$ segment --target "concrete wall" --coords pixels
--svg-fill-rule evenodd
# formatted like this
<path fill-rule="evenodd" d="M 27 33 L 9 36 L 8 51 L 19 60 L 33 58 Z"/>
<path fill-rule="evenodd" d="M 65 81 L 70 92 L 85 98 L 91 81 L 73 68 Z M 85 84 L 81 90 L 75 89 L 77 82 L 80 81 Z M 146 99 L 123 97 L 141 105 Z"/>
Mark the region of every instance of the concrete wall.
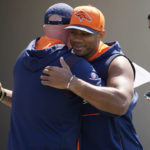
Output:
<path fill-rule="evenodd" d="M 61 2 L 62 1 L 56 0 L 12 0 L 0 0 L 0 48 L 0 80 L 4 87 L 11 89 L 13 85 L 13 67 L 15 63 L 16 59 L 18 55 L 27 45 L 34 38 L 43 34 L 42 28 L 43 22 L 43 18 L 45 10 L 51 5 L 57 2 Z M 74 7 L 80 5 L 85 5 L 89 4 L 93 5 L 102 10 L 106 18 L 106 29 L 107 33 L 104 41 L 111 41 L 118 40 L 121 45 L 123 50 L 128 57 L 138 64 L 150 71 L 149 59 L 150 53 L 149 47 L 150 37 L 150 30 L 148 29 L 147 18 L 148 13 L 150 13 L 150 0 L 97 0 L 89 1 L 91 0 L 74 1 L 64 0 L 62 2 L 66 2 Z M 150 144 L 150 116 L 149 118 L 150 110 L 150 102 L 144 100 L 143 93 L 146 91 L 150 90 L 150 84 L 147 84 L 137 88 L 139 95 L 139 101 L 133 113 L 133 118 L 136 129 L 143 144 L 144 150 L 149 150 Z M 9 129 L 9 124 L 10 114 L 11 110 L 2 104 L 0 104 L 0 150 L 6 150 L 7 137 Z"/>

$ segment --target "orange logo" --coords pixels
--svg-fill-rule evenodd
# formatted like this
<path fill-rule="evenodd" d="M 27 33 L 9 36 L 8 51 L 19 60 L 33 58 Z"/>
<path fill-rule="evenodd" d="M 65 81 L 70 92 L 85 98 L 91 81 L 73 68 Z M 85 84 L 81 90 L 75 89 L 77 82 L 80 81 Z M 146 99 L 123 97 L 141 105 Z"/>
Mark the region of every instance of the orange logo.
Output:
<path fill-rule="evenodd" d="M 89 22 L 93 21 L 92 20 L 90 16 L 83 10 L 80 10 L 76 12 L 75 15 L 77 17 L 80 19 L 80 22 L 84 19 L 88 21 Z"/>

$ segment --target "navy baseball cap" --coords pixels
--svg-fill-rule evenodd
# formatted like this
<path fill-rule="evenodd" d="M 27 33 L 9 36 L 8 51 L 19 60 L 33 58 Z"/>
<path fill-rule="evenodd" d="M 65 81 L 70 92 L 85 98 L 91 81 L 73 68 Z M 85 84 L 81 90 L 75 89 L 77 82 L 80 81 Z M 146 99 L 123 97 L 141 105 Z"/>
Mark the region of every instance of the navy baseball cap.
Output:
<path fill-rule="evenodd" d="M 68 24 L 70 23 L 71 15 L 72 17 L 73 8 L 67 4 L 63 3 L 57 3 L 53 5 L 48 8 L 45 13 L 44 22 L 46 24 L 58 25 L 63 24 L 63 25 Z M 58 20 L 60 21 L 51 21 L 50 22 L 49 17 L 53 15 L 58 15 L 61 19 Z"/>

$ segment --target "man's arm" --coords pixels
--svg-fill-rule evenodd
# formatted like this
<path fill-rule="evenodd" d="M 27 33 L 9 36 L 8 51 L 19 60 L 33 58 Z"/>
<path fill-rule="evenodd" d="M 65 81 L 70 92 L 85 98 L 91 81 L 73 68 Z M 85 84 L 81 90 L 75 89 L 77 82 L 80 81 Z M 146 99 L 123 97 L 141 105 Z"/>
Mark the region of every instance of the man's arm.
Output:
<path fill-rule="evenodd" d="M 80 79 L 76 77 L 75 76 L 71 82 L 69 89 L 77 95 L 89 102 L 90 104 L 103 111 L 118 115 L 123 115 L 127 110 L 131 102 L 133 96 L 134 90 L 133 86 L 134 78 L 133 71 L 131 65 L 128 60 L 124 57 L 123 56 L 119 56 L 113 60 L 109 68 L 108 73 L 107 87 L 105 87 L 95 86 Z M 48 77 L 44 76 L 41 77 L 43 86 L 44 85 L 46 85 L 58 88 L 65 89 L 66 89 L 67 85 L 68 82 L 72 74 L 71 74 L 70 70 L 66 67 L 58 68 L 60 67 L 55 68 L 51 67 L 44 70 L 44 74 L 45 73 L 49 75 Z M 68 66 L 67 65 L 63 60 L 61 60 L 61 64 L 65 64 L 64 66 Z M 59 82 L 56 80 L 59 79 Z"/>
<path fill-rule="evenodd" d="M 6 93 L 6 95 L 5 100 L 4 98 L 2 102 L 1 100 L 1 102 L 9 107 L 12 107 L 12 91 L 7 89 L 2 88 L 1 82 L 0 85 L 0 93 L 1 93 L 3 89 Z"/>
<path fill-rule="evenodd" d="M 117 57 L 111 64 L 109 68 L 108 73 L 107 87 L 100 87 L 94 86 L 77 78 L 72 81 L 70 88 L 70 90 L 84 99 L 85 99 L 91 104 L 97 108 L 103 111 L 119 115 L 123 115 L 127 110 L 129 105 L 130 105 L 133 95 L 134 91 L 133 84 L 134 80 L 132 68 L 130 64 L 127 59 L 121 56 L 122 57 Z"/>

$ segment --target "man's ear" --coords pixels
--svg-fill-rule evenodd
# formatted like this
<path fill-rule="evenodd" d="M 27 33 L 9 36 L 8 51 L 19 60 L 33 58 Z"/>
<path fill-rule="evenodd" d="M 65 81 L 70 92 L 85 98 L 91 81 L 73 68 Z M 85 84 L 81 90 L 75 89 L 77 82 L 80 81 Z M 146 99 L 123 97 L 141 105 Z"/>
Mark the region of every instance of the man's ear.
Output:
<path fill-rule="evenodd" d="M 46 33 L 45 28 L 45 24 L 43 24 L 43 31 L 45 35 Z"/>

